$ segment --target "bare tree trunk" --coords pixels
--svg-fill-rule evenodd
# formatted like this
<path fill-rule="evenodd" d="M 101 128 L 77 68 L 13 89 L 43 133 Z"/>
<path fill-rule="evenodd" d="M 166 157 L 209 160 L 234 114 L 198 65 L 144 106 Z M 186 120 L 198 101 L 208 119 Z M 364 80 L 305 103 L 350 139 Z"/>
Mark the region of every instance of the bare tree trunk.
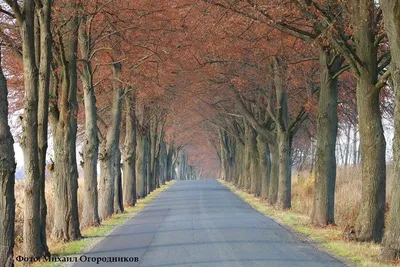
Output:
<path fill-rule="evenodd" d="M 129 206 L 134 206 L 136 203 L 136 137 L 136 116 L 135 112 L 136 98 L 136 91 L 133 87 L 127 90 L 125 97 L 125 100 L 126 132 L 124 145 L 123 168 L 123 191 L 124 205 Z"/>
<path fill-rule="evenodd" d="M 165 185 L 165 183 L 167 175 L 167 149 L 166 145 L 164 141 L 161 142 L 160 153 L 160 170 L 161 168 L 160 175 L 160 181 L 161 185 Z"/>
<path fill-rule="evenodd" d="M 269 202 L 272 206 L 273 205 L 277 202 L 278 195 L 279 179 L 279 151 L 277 142 L 273 143 L 275 144 L 270 144 L 270 149 L 272 153 L 271 168 L 271 174 L 269 192 Z"/>
<path fill-rule="evenodd" d="M 45 196 L 45 177 L 46 155 L 48 146 L 47 142 L 48 136 L 48 122 L 49 98 L 50 76 L 50 66 L 52 59 L 52 41 L 50 25 L 51 21 L 51 8 L 52 0 L 47 0 L 42 2 L 42 6 L 40 7 L 36 6 L 39 31 L 39 45 L 35 47 L 38 58 L 36 63 L 39 67 L 38 92 L 38 142 L 39 175 L 40 199 L 40 223 L 41 231 L 40 229 L 41 242 L 44 250 L 43 255 L 50 255 L 47 245 L 46 228 L 47 206 Z"/>
<path fill-rule="evenodd" d="M 57 117 L 53 115 L 52 127 L 54 139 L 54 152 L 55 156 L 54 177 L 53 176 L 54 184 L 55 207 L 54 216 L 55 220 L 52 232 L 52 239 L 65 242 L 78 239 L 81 237 L 79 226 L 78 209 L 77 200 L 78 176 L 76 155 L 77 113 L 78 113 L 77 92 L 77 31 L 79 24 L 77 16 L 75 15 L 65 23 L 65 32 L 63 35 L 63 40 L 61 52 L 62 72 L 61 96 L 60 103 L 60 110 Z"/>
<path fill-rule="evenodd" d="M 336 170 L 336 157 L 335 155 L 338 126 L 337 105 L 338 90 L 337 85 L 337 78 L 332 78 L 340 69 L 343 60 L 339 58 L 335 60 L 333 65 L 329 65 L 333 55 L 329 55 L 323 48 L 320 48 L 320 88 L 318 104 L 317 125 L 317 140 L 316 163 L 316 172 L 314 190 L 314 194 L 313 209 L 311 219 L 313 224 L 319 226 L 324 226 L 330 224 L 334 224 L 334 202 L 335 192 Z"/>
<path fill-rule="evenodd" d="M 174 149 L 172 145 L 170 144 L 168 144 L 167 147 L 167 155 L 166 166 L 167 172 L 166 181 L 169 181 L 173 179 L 173 159 Z"/>
<path fill-rule="evenodd" d="M 393 146 L 394 178 L 391 195 L 390 210 L 387 227 L 383 241 L 383 247 L 381 255 L 381 259 L 394 261 L 400 259 L 400 7 L 398 1 L 392 0 L 381 0 L 381 5 L 383 12 L 386 31 L 388 35 L 392 60 L 391 63 L 391 73 L 394 87 L 395 97 L 395 104 L 394 117 L 395 129 Z"/>
<path fill-rule="evenodd" d="M 146 176 L 147 169 L 145 161 L 145 137 L 143 132 L 142 131 L 138 131 L 137 138 L 137 146 L 136 153 L 137 151 L 136 160 L 136 181 L 137 197 L 140 198 L 144 198 L 146 195 L 146 181 L 147 174 Z"/>
<path fill-rule="evenodd" d="M 114 165 L 113 163 L 114 171 L 115 186 L 114 195 L 114 213 L 118 214 L 124 212 L 123 202 L 122 187 L 122 183 L 121 162 L 121 153 L 119 147 L 117 142 L 117 144 L 114 153 L 115 153 L 114 160 Z"/>
<path fill-rule="evenodd" d="M 24 115 L 22 121 L 22 131 L 21 146 L 23 150 L 24 158 L 24 193 L 25 205 L 24 203 L 23 250 L 24 256 L 31 257 L 39 257 L 43 255 L 45 250 L 41 241 L 41 233 L 40 194 L 39 162 L 38 147 L 38 72 L 35 57 L 34 22 L 34 15 L 35 13 L 33 0 L 28 0 L 23 2 L 23 17 L 17 16 L 17 21 L 20 28 L 20 33 L 22 41 L 22 51 L 24 75 L 24 87 L 25 91 L 24 110 Z M 15 14 L 21 14 L 18 4 L 12 7 Z"/>
<path fill-rule="evenodd" d="M 150 176 L 149 174 L 150 181 L 148 185 L 148 193 L 152 192 L 156 187 L 157 182 L 156 179 L 156 173 L 157 149 L 158 129 L 158 119 L 155 115 L 150 123 L 149 139 L 150 141 L 150 155 L 149 160 Z"/>
<path fill-rule="evenodd" d="M 361 146 L 362 166 L 362 189 L 361 204 L 356 225 L 356 239 L 360 241 L 367 241 L 380 242 L 383 236 L 386 189 L 386 166 L 385 157 L 386 143 L 384 137 L 380 111 L 380 102 L 379 95 L 381 87 L 378 82 L 378 49 L 376 33 L 378 29 L 375 11 L 376 11 L 376 3 L 372 0 L 359 1 L 349 1 L 349 8 L 352 15 L 352 25 L 354 25 L 354 38 L 355 50 L 357 53 L 357 60 L 353 60 L 351 65 L 357 79 L 357 87 L 356 91 L 357 99 L 357 105 L 359 120 L 359 129 Z"/>
<path fill-rule="evenodd" d="M 0 151 L 3 151 L 0 155 L 0 219 L 1 217 L 0 226 L 0 266 L 9 267 L 14 266 L 13 260 L 14 238 L 15 210 L 15 200 L 14 193 L 15 173 L 16 165 L 13 145 L 14 141 L 8 123 L 8 102 L 7 97 L 8 93 L 7 86 L 1 63 L 1 46 L 0 48 Z"/>
<path fill-rule="evenodd" d="M 146 196 L 151 193 L 151 181 L 152 177 L 151 168 L 151 158 L 150 160 L 151 154 L 151 147 L 150 132 L 149 125 L 146 125 L 146 133 L 144 137 L 144 149 L 145 147 L 144 154 L 144 162 L 146 170 L 145 175 L 146 173 L 145 184 L 146 192 Z"/>
<path fill-rule="evenodd" d="M 234 184 L 240 188 L 243 188 L 243 158 L 244 144 L 240 141 L 242 140 L 237 139 L 236 141 L 235 158 L 233 163 L 235 167 L 234 174 L 235 172 L 235 177 Z"/>
<path fill-rule="evenodd" d="M 250 161 L 250 190 L 254 195 L 258 197 L 260 194 L 260 183 L 259 162 L 259 154 L 257 148 L 257 134 L 254 128 L 250 127 L 251 133 L 250 154 L 249 153 Z"/>
<path fill-rule="evenodd" d="M 244 140 L 245 138 L 244 153 L 244 159 L 243 180 L 243 189 L 247 191 L 250 190 L 251 184 L 251 170 L 250 172 L 251 165 L 251 161 L 250 157 L 251 153 L 251 127 L 248 122 L 245 122 L 245 135 Z"/>
<path fill-rule="evenodd" d="M 268 141 L 259 134 L 257 138 L 259 157 L 260 178 L 261 180 L 261 197 L 265 199 L 268 199 L 269 195 L 270 179 L 271 175 L 271 160 L 269 147 L 267 142 Z"/>
<path fill-rule="evenodd" d="M 282 209 L 282 210 L 291 208 L 291 151 L 290 138 L 289 134 L 285 132 L 281 132 L 278 129 L 278 139 L 279 161 L 279 179 L 278 194 L 277 205 L 278 209 Z"/>
<path fill-rule="evenodd" d="M 100 222 L 98 211 L 97 170 L 99 143 L 98 134 L 97 119 L 96 98 L 93 83 L 93 75 L 92 66 L 90 58 L 91 45 L 89 37 L 87 33 L 87 18 L 83 16 L 79 30 L 79 44 L 81 57 L 85 59 L 82 69 L 81 80 L 83 85 L 85 116 L 85 138 L 83 150 L 84 185 L 84 190 L 85 194 L 83 207 L 82 226 L 98 226 Z"/>
<path fill-rule="evenodd" d="M 277 108 L 277 115 L 275 119 L 277 129 L 277 133 L 279 157 L 279 179 L 278 194 L 277 205 L 278 209 L 289 209 L 291 206 L 291 140 L 291 129 L 289 129 L 289 115 L 288 106 L 287 93 L 283 91 L 282 68 L 280 61 L 277 57 L 274 57 L 273 63 L 274 79 L 274 84 L 276 92 Z M 270 114 L 272 118 L 275 114 Z"/>
<path fill-rule="evenodd" d="M 114 78 L 113 87 L 114 92 L 111 116 L 111 124 L 107 130 L 107 134 L 105 140 L 102 141 L 101 147 L 99 155 L 100 165 L 99 197 L 99 214 L 101 221 L 111 216 L 114 212 L 114 199 L 115 181 L 114 166 L 117 146 L 119 145 L 119 140 L 122 110 L 122 100 L 123 90 L 118 82 L 119 78 L 119 74 L 121 71 L 121 64 L 116 62 L 113 66 L 113 74 Z"/>

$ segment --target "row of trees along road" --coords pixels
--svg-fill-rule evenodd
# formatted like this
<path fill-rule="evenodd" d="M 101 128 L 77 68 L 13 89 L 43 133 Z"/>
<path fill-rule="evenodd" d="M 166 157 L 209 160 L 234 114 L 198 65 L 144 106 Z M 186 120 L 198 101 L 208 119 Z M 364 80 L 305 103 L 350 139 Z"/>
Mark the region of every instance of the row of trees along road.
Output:
<path fill-rule="evenodd" d="M 28 256 L 49 255 L 47 236 L 55 241 L 67 242 L 81 238 L 81 228 L 100 225 L 101 221 L 133 205 L 167 180 L 218 176 L 265 199 L 278 209 L 291 209 L 291 176 L 294 159 L 308 157 L 310 139 L 316 139 L 314 201 L 311 221 L 316 226 L 335 224 L 336 147 L 341 124 L 351 125 L 359 130 L 362 173 L 362 196 L 355 231 L 357 241 L 383 242 L 382 258 L 388 260 L 398 259 L 400 254 L 400 151 L 399 74 L 400 8 L 395 0 L 334 1 L 330 0 L 218 1 L 122 1 L 92 0 L 88 1 L 6 0 L 0 6 L 0 31 L 2 63 L 0 71 L 0 146 L 3 152 L 0 157 L 0 215 L 0 266 L 13 266 L 15 202 L 14 190 L 15 161 L 12 130 L 23 132 L 19 140 L 24 156 L 24 202 L 23 255 Z M 382 112 L 394 121 L 394 182 L 388 222 L 385 227 L 386 189 L 386 147 L 382 122 Z M 45 194 L 46 166 L 48 162 L 48 141 L 51 136 L 53 155 L 49 166 L 55 199 L 53 230 L 46 227 L 47 208 Z M 85 196 L 82 217 L 78 216 L 78 164 L 83 170 Z M 21 115 L 15 130 L 9 126 L 11 112 Z M 77 163 L 77 152 L 82 160 Z"/>

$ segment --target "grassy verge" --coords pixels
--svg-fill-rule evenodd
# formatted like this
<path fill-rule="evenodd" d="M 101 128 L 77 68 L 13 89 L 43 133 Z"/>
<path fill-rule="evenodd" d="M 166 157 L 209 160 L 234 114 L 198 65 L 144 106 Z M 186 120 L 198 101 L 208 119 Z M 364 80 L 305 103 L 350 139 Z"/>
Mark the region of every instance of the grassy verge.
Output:
<path fill-rule="evenodd" d="M 323 228 L 319 228 L 313 227 L 310 223 L 309 217 L 302 214 L 295 213 L 290 211 L 278 211 L 259 198 L 255 197 L 251 194 L 237 188 L 233 185 L 222 180 L 217 180 L 230 189 L 234 193 L 250 205 L 255 209 L 263 214 L 271 217 L 280 223 L 285 225 L 290 229 L 308 239 L 317 243 L 317 246 L 322 248 L 333 255 L 347 260 L 357 266 L 374 267 L 395 266 L 395 264 L 386 264 L 382 263 L 377 260 L 381 248 L 379 244 L 354 242 L 343 239 L 343 230 L 339 227 L 335 226 L 331 226 Z"/>
<path fill-rule="evenodd" d="M 125 208 L 125 212 L 122 214 L 116 214 L 104 221 L 102 223 L 99 227 L 91 227 L 82 229 L 82 235 L 85 237 L 76 241 L 65 243 L 49 243 L 48 245 L 52 256 L 63 256 L 78 255 L 87 251 L 118 227 L 134 216 L 143 209 L 159 194 L 175 182 L 176 181 L 171 181 L 150 193 L 146 198 L 138 200 L 136 206 Z M 41 266 L 45 267 L 56 266 L 62 266 L 64 263 L 47 263 L 42 262 L 32 265 L 35 266 Z M 16 266 L 24 266 L 20 263 L 16 263 Z"/>

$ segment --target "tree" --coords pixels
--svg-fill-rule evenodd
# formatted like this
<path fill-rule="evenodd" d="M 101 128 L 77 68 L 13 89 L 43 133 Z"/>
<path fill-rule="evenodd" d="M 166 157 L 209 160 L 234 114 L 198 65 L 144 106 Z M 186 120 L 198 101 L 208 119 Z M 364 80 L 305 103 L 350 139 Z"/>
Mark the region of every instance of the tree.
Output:
<path fill-rule="evenodd" d="M 39 28 L 39 37 L 37 32 L 35 38 L 38 39 L 35 44 L 35 49 L 37 61 L 36 63 L 39 69 L 38 84 L 38 99 L 39 103 L 38 112 L 38 145 L 39 161 L 40 213 L 40 232 L 41 242 L 43 246 L 45 255 L 50 255 L 47 245 L 46 230 L 46 226 L 47 208 L 45 196 L 45 183 L 46 155 L 48 146 L 47 141 L 48 140 L 49 106 L 50 78 L 50 71 L 52 59 L 52 47 L 51 22 L 51 13 L 52 1 L 50 0 L 36 1 L 36 16 L 38 21 L 35 26 Z"/>
<path fill-rule="evenodd" d="M 136 130 L 136 88 L 127 88 L 124 98 L 125 116 L 125 137 L 123 154 L 123 199 L 124 205 L 129 206 L 134 206 L 136 202 Z"/>
<path fill-rule="evenodd" d="M 38 72 L 36 60 L 35 45 L 35 5 L 34 1 L 28 0 L 24 1 L 21 9 L 16 1 L 6 1 L 13 11 L 19 27 L 22 44 L 22 55 L 24 74 L 24 89 L 25 93 L 24 110 L 24 115 L 22 119 L 22 127 L 23 135 L 20 142 L 23 149 L 24 157 L 25 198 L 24 213 L 24 254 L 27 256 L 39 257 L 45 254 L 46 246 L 42 242 L 41 232 L 40 193 L 42 189 L 40 185 L 38 131 L 38 108 L 39 104 L 38 99 L 39 95 L 38 88 Z"/>
<path fill-rule="evenodd" d="M 8 123 L 8 99 L 7 101 L 8 92 L 7 85 L 1 62 L 1 53 L 0 56 L 0 148 L 2 152 L 0 159 L 0 190 L 1 194 L 0 203 L 0 215 L 2 219 L 0 225 L 0 251 L 0 266 L 10 267 L 13 266 L 14 232 L 15 207 L 14 186 L 14 176 L 16 167 L 13 144 L 14 142 Z"/>
<path fill-rule="evenodd" d="M 386 189 L 386 164 L 385 160 L 386 152 L 386 143 L 384 138 L 379 104 L 380 102 L 379 93 L 389 72 L 387 72 L 378 80 L 379 75 L 387 64 L 385 60 L 379 65 L 378 56 L 378 46 L 382 37 L 375 35 L 379 30 L 379 21 L 381 16 L 377 11 L 373 0 L 365 1 L 352 1 L 349 5 L 349 10 L 351 13 L 351 21 L 354 26 L 355 49 L 350 51 L 345 46 L 339 45 L 337 40 L 333 41 L 336 47 L 338 47 L 352 68 L 353 73 L 357 80 L 357 106 L 359 117 L 359 122 L 362 164 L 362 195 L 360 211 L 357 219 L 356 230 L 357 239 L 361 241 L 369 241 L 380 242 L 383 236 Z"/>
<path fill-rule="evenodd" d="M 85 142 L 83 150 L 83 157 L 84 177 L 85 181 L 84 185 L 86 196 L 84 199 L 83 211 L 82 226 L 96 226 L 100 224 L 98 212 L 97 170 L 98 156 L 99 145 L 97 121 L 97 115 L 95 89 L 93 82 L 93 71 L 92 64 L 93 48 L 92 33 L 91 31 L 94 18 L 94 15 L 83 15 L 81 19 L 79 31 L 79 49 L 83 63 L 80 78 L 83 85 L 85 116 Z"/>
<path fill-rule="evenodd" d="M 399 139 L 400 131 L 400 15 L 400 8 L 397 1 L 389 0 L 380 0 L 383 12 L 383 16 L 386 30 L 390 44 L 391 55 L 392 59 L 390 69 L 393 83 L 395 98 L 395 108 L 394 112 L 395 130 L 393 146 L 394 175 L 394 179 L 391 197 L 391 202 L 388 223 L 383 241 L 383 248 L 381 256 L 384 260 L 400 260 L 400 137 Z"/>
<path fill-rule="evenodd" d="M 77 91 L 77 57 L 78 35 L 79 22 L 76 7 L 68 4 L 59 16 L 61 28 L 58 33 L 59 42 L 57 45 L 58 50 L 55 56 L 56 61 L 56 65 L 59 69 L 61 78 L 53 78 L 52 87 L 50 94 L 50 124 L 52 129 L 54 141 L 54 150 L 55 160 L 53 177 L 54 185 L 55 207 L 54 216 L 55 220 L 52 232 L 52 239 L 65 242 L 75 240 L 81 238 L 79 223 L 77 199 L 78 177 L 76 153 L 77 117 L 78 112 Z M 61 80 L 60 89 L 57 80 Z"/>
<path fill-rule="evenodd" d="M 122 113 L 122 97 L 124 90 L 121 86 L 119 81 L 119 76 L 123 65 L 119 62 L 112 63 L 113 77 L 113 99 L 111 115 L 111 124 L 107 130 L 106 137 L 101 142 L 99 155 L 100 165 L 99 197 L 99 214 L 101 221 L 111 216 L 114 212 L 115 179 L 115 171 L 114 167 L 116 155 L 119 144 L 120 124 Z"/>

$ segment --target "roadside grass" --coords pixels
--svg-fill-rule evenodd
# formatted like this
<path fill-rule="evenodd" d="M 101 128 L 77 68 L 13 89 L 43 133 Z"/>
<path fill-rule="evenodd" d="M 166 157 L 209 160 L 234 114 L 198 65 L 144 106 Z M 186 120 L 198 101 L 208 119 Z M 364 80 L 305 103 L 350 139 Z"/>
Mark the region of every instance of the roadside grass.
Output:
<path fill-rule="evenodd" d="M 114 214 L 111 218 L 104 220 L 100 226 L 96 227 L 89 227 L 81 230 L 83 238 L 79 240 L 65 243 L 55 243 L 49 242 L 48 244 L 51 255 L 55 257 L 75 256 L 86 252 L 108 235 L 119 226 L 123 224 L 142 210 L 156 197 L 163 191 L 172 185 L 176 181 L 170 181 L 156 189 L 143 199 L 139 199 L 134 207 L 125 207 L 124 213 L 120 214 Z M 47 267 L 62 266 L 67 263 L 59 262 L 39 262 L 32 265 L 34 266 Z M 24 266 L 22 263 L 16 262 L 16 267 Z M 18 256 L 18 253 L 14 254 Z"/>
<path fill-rule="evenodd" d="M 219 182 L 227 187 L 235 194 L 250 205 L 256 210 L 263 214 L 271 217 L 276 221 L 286 226 L 293 231 L 309 241 L 316 244 L 316 246 L 322 248 L 332 255 L 343 259 L 352 265 L 366 267 L 375 267 L 400 266 L 400 265 L 383 263 L 378 261 L 378 257 L 380 253 L 381 247 L 379 244 L 369 243 L 364 243 L 346 240 L 343 235 L 343 229 L 337 226 L 331 226 L 323 228 L 319 228 L 313 227 L 310 223 L 309 216 L 302 214 L 296 213 L 290 210 L 286 211 L 279 211 L 275 209 L 260 198 L 255 197 L 251 194 L 246 192 L 223 180 L 218 179 Z"/>

